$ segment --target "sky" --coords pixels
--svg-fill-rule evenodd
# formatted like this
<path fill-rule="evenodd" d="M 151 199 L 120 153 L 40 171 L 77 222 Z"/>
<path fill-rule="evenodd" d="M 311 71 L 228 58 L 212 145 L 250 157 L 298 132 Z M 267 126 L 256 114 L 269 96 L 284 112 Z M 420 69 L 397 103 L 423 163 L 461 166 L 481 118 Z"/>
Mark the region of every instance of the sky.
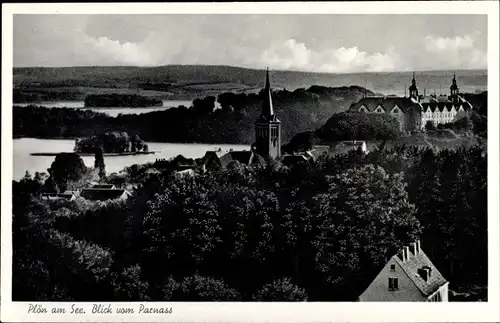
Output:
<path fill-rule="evenodd" d="M 177 14 L 139 15 L 66 15 L 14 15 L 14 67 L 105 66 L 156 66 L 174 64 L 228 65 L 252 68 L 263 68 L 334 73 L 469 69 L 487 69 L 487 16 L 481 15 L 267 15 L 181 15 Z"/>

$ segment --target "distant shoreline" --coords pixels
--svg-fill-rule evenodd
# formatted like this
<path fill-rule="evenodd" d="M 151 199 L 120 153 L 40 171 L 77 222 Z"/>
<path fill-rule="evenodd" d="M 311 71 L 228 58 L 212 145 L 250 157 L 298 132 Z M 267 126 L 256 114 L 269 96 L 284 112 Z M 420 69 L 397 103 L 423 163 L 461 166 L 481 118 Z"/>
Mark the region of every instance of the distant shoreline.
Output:
<path fill-rule="evenodd" d="M 110 157 L 127 156 L 140 155 L 144 155 L 155 154 L 155 152 L 154 151 L 150 151 L 148 152 L 135 152 L 115 153 L 103 153 L 104 158 L 105 157 Z M 55 153 L 49 152 L 51 153 L 30 153 L 31 156 L 56 156 L 61 153 L 70 153 L 68 152 L 53 152 Z M 81 156 L 85 157 L 86 156 L 94 156 L 95 154 L 90 153 L 86 153 L 70 152 L 72 153 L 76 153 Z"/>
<path fill-rule="evenodd" d="M 121 106 L 123 107 L 117 106 L 109 107 L 101 106 L 97 107 L 91 106 L 82 106 L 74 107 L 70 106 L 58 107 L 54 107 L 57 108 L 79 109 L 86 110 L 97 110 L 104 109 L 111 110 L 115 109 L 117 110 L 127 108 L 125 109 L 130 109 L 159 108 L 157 109 L 166 108 L 176 108 L 179 106 L 159 105 L 153 106 Z M 43 105 L 51 104 L 52 102 L 57 103 L 62 101 L 45 101 L 43 102 L 39 102 L 35 103 L 29 102 L 21 102 L 13 103 L 13 107 L 30 107 L 28 106 L 40 107 L 51 108 Z M 83 102 L 81 101 L 64 101 L 70 103 L 79 102 Z M 165 100 L 168 101 L 184 101 L 182 100 Z"/>

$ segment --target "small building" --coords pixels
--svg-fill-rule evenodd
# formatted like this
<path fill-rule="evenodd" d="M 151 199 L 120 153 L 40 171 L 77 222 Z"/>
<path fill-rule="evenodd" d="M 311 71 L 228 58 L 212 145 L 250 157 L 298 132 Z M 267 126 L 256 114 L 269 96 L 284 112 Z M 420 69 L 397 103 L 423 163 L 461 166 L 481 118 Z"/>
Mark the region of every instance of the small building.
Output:
<path fill-rule="evenodd" d="M 315 160 L 313 159 L 315 159 L 313 155 L 309 152 L 303 152 L 305 153 L 298 154 L 284 155 L 281 160 L 282 163 L 286 166 L 290 167 L 294 165 L 303 163 L 308 163 Z"/>
<path fill-rule="evenodd" d="M 359 141 L 356 140 L 352 141 L 345 141 L 337 142 L 333 148 L 332 150 L 336 155 L 345 154 L 346 154 L 352 151 L 358 151 L 362 153 L 367 154 L 368 153 L 367 146 L 365 141 Z"/>
<path fill-rule="evenodd" d="M 183 169 L 185 170 L 181 170 L 174 172 L 174 176 L 177 178 L 179 178 L 191 176 L 195 176 L 196 173 L 195 172 L 193 169 Z"/>
<path fill-rule="evenodd" d="M 425 253 L 420 249 L 420 241 L 416 241 L 409 247 L 405 246 L 400 252 L 390 258 L 388 262 L 368 287 L 359 297 L 359 301 L 376 301 L 415 302 L 448 302 L 448 287 L 449 283 L 432 263 Z"/>
<path fill-rule="evenodd" d="M 131 194 L 127 190 L 123 189 L 119 189 L 97 188 L 86 188 L 81 191 L 80 196 L 88 200 L 98 201 L 113 200 L 117 200 L 126 201 Z"/>
<path fill-rule="evenodd" d="M 60 193 L 42 193 L 41 198 L 44 200 L 63 200 L 72 201 L 76 199 L 77 197 L 75 193 L 70 191 L 66 191 L 68 192 Z"/>
<path fill-rule="evenodd" d="M 264 166 L 266 162 L 263 157 L 262 157 L 253 151 L 226 151 L 219 150 L 215 151 L 207 151 L 205 155 L 202 160 L 202 167 L 208 170 L 213 169 L 227 169 L 227 167 L 231 162 L 235 161 L 247 166 L 254 165 L 260 165 Z"/>
<path fill-rule="evenodd" d="M 105 189 L 116 189 L 115 185 L 111 184 L 96 184 L 91 187 L 93 188 L 100 189 L 98 188 Z"/>

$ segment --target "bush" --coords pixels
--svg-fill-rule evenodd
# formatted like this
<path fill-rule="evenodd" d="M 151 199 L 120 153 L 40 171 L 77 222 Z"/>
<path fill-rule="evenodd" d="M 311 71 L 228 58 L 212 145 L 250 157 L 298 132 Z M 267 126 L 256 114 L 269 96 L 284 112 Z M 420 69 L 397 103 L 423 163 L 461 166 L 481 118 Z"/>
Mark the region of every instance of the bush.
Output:
<path fill-rule="evenodd" d="M 323 127 L 318 130 L 318 135 L 322 140 L 329 141 L 352 140 L 391 140 L 400 137 L 400 130 L 398 121 L 392 116 L 384 114 L 370 114 L 355 112 L 345 112 L 333 115 L 326 123 Z"/>
<path fill-rule="evenodd" d="M 436 130 L 436 127 L 433 121 L 427 121 L 425 125 L 425 129 L 428 131 L 432 131 Z"/>
<path fill-rule="evenodd" d="M 265 285 L 254 294 L 253 299 L 257 301 L 307 301 L 307 294 L 305 290 L 290 282 L 290 278 L 284 278 L 276 280 L 269 284 Z"/>

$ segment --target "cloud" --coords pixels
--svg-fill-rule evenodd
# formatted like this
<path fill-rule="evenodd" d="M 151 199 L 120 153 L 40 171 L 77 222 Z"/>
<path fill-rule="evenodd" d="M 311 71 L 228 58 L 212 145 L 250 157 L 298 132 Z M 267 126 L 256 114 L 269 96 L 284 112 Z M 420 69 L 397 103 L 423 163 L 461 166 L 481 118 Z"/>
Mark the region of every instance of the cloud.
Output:
<path fill-rule="evenodd" d="M 307 47 L 306 44 L 299 42 L 294 39 L 289 39 L 285 41 L 272 44 L 270 48 L 266 49 L 260 56 L 258 60 L 251 60 L 249 63 L 260 66 L 267 65 L 275 69 L 291 69 L 308 71 L 340 73 L 345 72 L 369 71 L 373 72 L 380 71 L 391 71 L 397 69 L 400 63 L 400 56 L 395 52 L 394 48 L 390 48 L 385 52 L 368 53 L 357 47 L 345 47 L 316 50 Z"/>
<path fill-rule="evenodd" d="M 98 56 L 93 58 L 94 61 L 105 62 L 115 65 L 138 65 L 143 66 L 154 65 L 155 61 L 151 57 L 148 51 L 144 50 L 141 46 L 133 42 L 126 42 L 122 44 L 118 41 L 103 37 L 96 38 L 92 37 L 86 37 L 83 42 L 84 46 L 86 46 L 89 55 Z"/>
<path fill-rule="evenodd" d="M 453 38 L 447 37 L 440 37 L 431 35 L 424 38 L 424 48 L 427 54 L 434 60 L 430 61 L 436 66 L 446 69 L 450 68 L 471 69 L 482 69 L 487 67 L 487 55 L 486 50 L 482 50 L 477 48 L 474 38 L 469 35 L 461 36 L 457 36 Z"/>

